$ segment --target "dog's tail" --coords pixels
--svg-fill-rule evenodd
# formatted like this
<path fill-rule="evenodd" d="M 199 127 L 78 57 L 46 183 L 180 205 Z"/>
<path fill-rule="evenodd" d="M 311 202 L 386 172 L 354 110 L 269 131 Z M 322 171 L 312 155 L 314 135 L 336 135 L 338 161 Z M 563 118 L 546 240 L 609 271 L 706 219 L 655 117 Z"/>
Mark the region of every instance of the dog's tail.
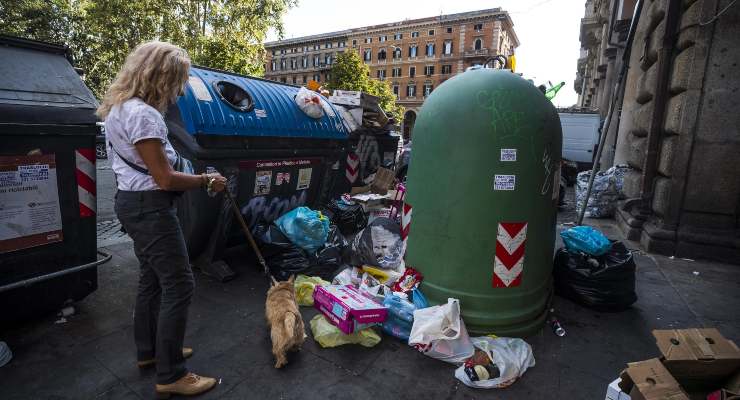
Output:
<path fill-rule="evenodd" d="M 294 314 L 289 312 L 285 315 L 284 320 L 284 324 L 286 331 L 290 333 L 294 332 L 296 323 L 295 316 Z"/>

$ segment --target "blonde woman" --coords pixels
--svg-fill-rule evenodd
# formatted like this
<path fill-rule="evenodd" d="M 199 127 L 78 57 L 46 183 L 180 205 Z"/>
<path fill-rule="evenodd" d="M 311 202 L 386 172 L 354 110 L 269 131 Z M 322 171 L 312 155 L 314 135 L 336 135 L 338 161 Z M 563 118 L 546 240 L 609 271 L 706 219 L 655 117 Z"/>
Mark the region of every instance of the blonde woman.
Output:
<path fill-rule="evenodd" d="M 192 354 L 192 349 L 182 347 L 188 310 L 194 287 L 194 279 L 191 271 L 186 247 L 174 206 L 175 192 L 208 187 L 216 191 L 224 190 L 226 179 L 219 174 L 195 175 L 178 172 L 172 168 L 178 156 L 168 140 L 163 114 L 182 92 L 187 81 L 190 61 L 186 52 L 177 46 L 162 42 L 149 42 L 140 45 L 129 55 L 97 111 L 98 116 L 105 121 L 107 141 L 118 188 L 115 201 L 115 211 L 122 225 L 133 240 L 135 253 L 140 263 L 140 277 L 134 315 L 134 331 L 139 368 L 156 365 L 157 376 L 156 393 L 161 398 L 167 398 L 172 394 L 196 395 L 215 387 L 216 379 L 197 376 L 186 369 L 185 359 Z"/>

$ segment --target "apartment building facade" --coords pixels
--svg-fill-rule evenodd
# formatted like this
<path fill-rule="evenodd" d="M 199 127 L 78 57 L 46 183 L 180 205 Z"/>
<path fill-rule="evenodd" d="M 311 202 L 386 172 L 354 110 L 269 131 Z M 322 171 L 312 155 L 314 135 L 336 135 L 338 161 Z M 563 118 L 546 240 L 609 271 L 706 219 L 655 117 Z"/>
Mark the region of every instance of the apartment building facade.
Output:
<path fill-rule="evenodd" d="M 406 108 L 403 129 L 405 136 L 409 136 L 419 109 L 428 95 L 446 80 L 471 66 L 483 64 L 495 55 L 511 56 L 519 45 L 509 13 L 498 8 L 396 22 L 266 43 L 267 57 L 265 68 L 265 78 L 291 84 L 302 85 L 312 80 L 322 83 L 329 79 L 332 65 L 338 53 L 355 50 L 370 68 L 370 78 L 388 81 L 399 104 Z"/>

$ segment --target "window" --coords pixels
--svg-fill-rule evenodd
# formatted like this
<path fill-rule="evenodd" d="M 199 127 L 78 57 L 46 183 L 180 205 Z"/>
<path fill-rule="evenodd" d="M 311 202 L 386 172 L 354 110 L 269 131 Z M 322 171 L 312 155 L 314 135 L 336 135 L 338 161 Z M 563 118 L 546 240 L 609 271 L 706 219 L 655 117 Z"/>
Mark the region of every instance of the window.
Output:
<path fill-rule="evenodd" d="M 282 83 L 287 83 L 286 77 L 281 77 L 280 80 Z"/>
<path fill-rule="evenodd" d="M 371 43 L 372 43 L 372 38 L 365 38 L 365 42 L 366 44 Z"/>
<path fill-rule="evenodd" d="M 452 53 L 452 41 L 448 41 L 450 40 L 444 42 L 444 46 L 443 53 L 445 55 L 451 55 Z"/>
<path fill-rule="evenodd" d="M 482 48 L 482 40 L 480 38 L 476 38 L 474 44 L 474 49 L 477 50 L 481 50 Z"/>
<path fill-rule="evenodd" d="M 328 53 L 326 54 L 325 55 L 325 64 L 327 65 L 331 65 L 332 63 L 332 53 Z"/>
<path fill-rule="evenodd" d="M 451 27 L 447 27 L 446 29 L 446 33 L 451 33 L 453 32 L 453 28 Z"/>
<path fill-rule="evenodd" d="M 281 49 L 280 52 L 281 56 L 283 54 L 285 54 L 285 49 Z"/>
<path fill-rule="evenodd" d="M 338 47 L 341 48 L 345 48 L 346 46 L 346 42 L 344 41 L 342 41 L 338 43 Z"/>
<path fill-rule="evenodd" d="M 442 74 L 451 74 L 452 69 L 452 65 L 443 65 L 441 70 Z"/>
<path fill-rule="evenodd" d="M 376 73 L 378 79 L 383 80 L 386 78 L 386 70 L 377 70 Z"/>
<path fill-rule="evenodd" d="M 292 83 L 295 84 L 297 83 L 297 78 L 298 77 L 294 76 L 292 78 Z"/>
<path fill-rule="evenodd" d="M 426 56 L 434 56 L 435 52 L 435 45 L 434 43 L 430 43 L 426 45 Z"/>
<path fill-rule="evenodd" d="M 411 36 L 412 38 L 416 38 L 419 37 L 419 32 L 412 32 Z"/>
<path fill-rule="evenodd" d="M 393 52 L 393 58 L 396 59 L 401 59 L 402 55 L 402 51 L 400 47 L 396 47 Z"/>
<path fill-rule="evenodd" d="M 280 64 L 280 68 L 281 70 L 285 70 L 286 68 L 286 61 L 285 59 L 281 59 Z"/>
<path fill-rule="evenodd" d="M 435 31 L 433 30 L 429 30 L 428 33 L 429 36 L 433 36 L 435 33 Z"/>
<path fill-rule="evenodd" d="M 305 56 L 303 56 L 302 59 L 302 68 L 304 69 L 308 67 L 308 58 Z"/>
<path fill-rule="evenodd" d="M 428 76 L 434 75 L 434 66 L 425 66 L 424 70 L 424 74 Z"/>
<path fill-rule="evenodd" d="M 386 51 L 385 49 L 381 49 L 378 53 L 378 60 L 386 60 L 387 56 Z"/>
<path fill-rule="evenodd" d="M 313 50 L 318 50 L 320 49 L 320 45 L 316 44 L 315 44 L 313 48 Z"/>
<path fill-rule="evenodd" d="M 401 33 L 396 33 L 394 36 L 394 40 L 402 40 L 403 38 L 403 34 Z"/>
<path fill-rule="evenodd" d="M 333 46 L 334 45 L 330 42 L 325 44 L 325 48 L 332 48 Z"/>
<path fill-rule="evenodd" d="M 364 55 L 363 60 L 366 62 L 370 62 L 371 60 L 371 55 L 372 50 L 370 49 L 365 49 L 364 51 Z"/>
<path fill-rule="evenodd" d="M 401 76 L 401 67 L 396 67 L 398 68 L 393 68 L 391 71 L 391 75 L 392 77 L 397 78 L 400 76 Z"/>
<path fill-rule="evenodd" d="M 352 46 L 355 47 L 357 46 L 357 41 L 358 40 L 354 39 L 352 41 Z"/>
<path fill-rule="evenodd" d="M 317 82 L 320 82 L 320 74 L 314 74 L 313 76 L 313 80 Z"/>
<path fill-rule="evenodd" d="M 381 35 L 383 36 L 379 36 L 379 42 L 385 42 L 387 40 L 387 36 L 385 35 Z"/>
<path fill-rule="evenodd" d="M 430 95 L 433 90 L 433 85 L 431 84 L 425 84 L 424 87 L 424 97 L 426 97 Z"/>
<path fill-rule="evenodd" d="M 414 78 L 415 76 L 416 68 L 415 66 L 411 66 L 410 68 L 409 66 L 409 76 L 410 78 Z"/>
<path fill-rule="evenodd" d="M 307 77 L 308 76 L 304 75 L 302 77 L 302 82 L 303 84 L 307 83 Z"/>
<path fill-rule="evenodd" d="M 417 57 L 417 45 L 411 45 L 409 48 L 409 57 L 413 58 Z"/>
<path fill-rule="evenodd" d="M 483 27 L 483 26 L 482 22 L 481 24 L 475 24 L 474 26 L 474 30 L 479 32 L 482 31 Z"/>
<path fill-rule="evenodd" d="M 399 85 L 393 85 L 393 93 L 397 101 L 398 100 L 400 99 L 400 89 Z"/>
<path fill-rule="evenodd" d="M 313 67 L 319 67 L 320 63 L 320 57 L 319 55 L 315 55 L 313 61 Z"/>
<path fill-rule="evenodd" d="M 274 59 L 271 63 L 271 71 L 275 71 L 277 66 L 277 63 Z"/>
<path fill-rule="evenodd" d="M 296 69 L 298 64 L 297 63 L 297 59 L 295 58 L 291 58 L 291 69 L 294 70 Z"/>
<path fill-rule="evenodd" d="M 325 75 L 325 80 L 328 81 L 331 79 L 331 75 L 328 71 Z"/>
<path fill-rule="evenodd" d="M 272 50 L 272 55 L 275 56 L 276 54 L 276 50 Z"/>
<path fill-rule="evenodd" d="M 308 51 L 308 46 L 303 46 L 302 50 L 304 53 Z"/>
<path fill-rule="evenodd" d="M 407 94 L 406 92 L 407 97 L 415 97 L 416 93 L 416 88 L 414 84 L 409 84 L 407 87 Z"/>

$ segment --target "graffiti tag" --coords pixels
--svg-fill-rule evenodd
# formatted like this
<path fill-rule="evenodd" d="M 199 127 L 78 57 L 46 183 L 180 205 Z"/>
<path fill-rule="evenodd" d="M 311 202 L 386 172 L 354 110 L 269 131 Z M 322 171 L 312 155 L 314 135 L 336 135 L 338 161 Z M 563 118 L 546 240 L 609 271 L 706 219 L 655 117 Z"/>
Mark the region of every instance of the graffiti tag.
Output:
<path fill-rule="evenodd" d="M 260 196 L 252 198 L 242 209 L 241 211 L 249 225 L 253 226 L 259 221 L 263 221 L 268 223 L 272 222 L 287 212 L 295 208 L 306 204 L 307 200 L 307 191 L 303 190 L 299 194 L 288 197 L 274 197 L 268 200 L 267 196 Z"/>

